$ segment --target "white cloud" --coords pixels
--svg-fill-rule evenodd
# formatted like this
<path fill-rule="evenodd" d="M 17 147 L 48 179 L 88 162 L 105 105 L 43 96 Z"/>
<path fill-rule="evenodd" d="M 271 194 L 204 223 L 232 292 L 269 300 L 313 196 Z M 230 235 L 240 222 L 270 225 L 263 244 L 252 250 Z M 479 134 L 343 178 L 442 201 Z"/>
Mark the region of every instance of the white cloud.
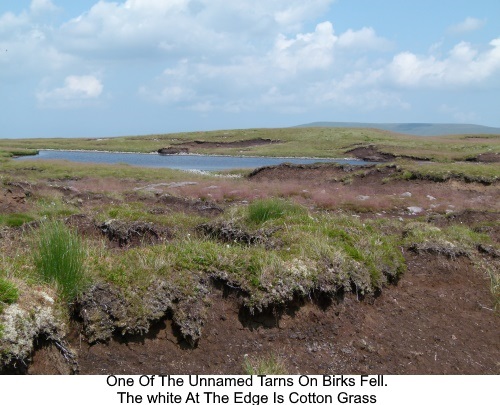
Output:
<path fill-rule="evenodd" d="M 34 14 L 41 14 L 41 13 L 57 11 L 59 9 L 52 2 L 51 0 L 32 0 L 31 4 L 30 5 L 30 12 Z"/>
<path fill-rule="evenodd" d="M 97 77 L 90 75 L 85 75 L 79 76 L 74 75 L 65 77 L 64 86 L 50 90 L 44 90 L 37 93 L 37 99 L 42 104 L 48 104 L 54 106 L 60 106 L 64 107 L 69 106 L 76 106 L 74 102 L 78 102 L 98 99 L 101 95 L 103 90 L 103 86 L 101 82 Z"/>
<path fill-rule="evenodd" d="M 51 26 L 39 23 L 38 14 L 25 10 L 16 15 L 9 12 L 0 15 L 0 47 L 3 51 L 0 57 L 0 77 L 7 77 L 11 81 L 16 78 L 31 77 L 39 74 L 44 75 L 51 71 L 55 71 L 63 68 L 74 62 L 75 57 L 61 51 L 52 40 L 54 30 Z M 31 6 L 40 11 L 45 7 L 50 8 L 50 2 L 34 1 Z"/>
<path fill-rule="evenodd" d="M 278 33 L 297 32 L 305 22 L 317 17 L 332 4 L 335 0 L 281 0 L 265 1 L 241 0 L 234 2 L 223 0 L 128 0 L 123 3 L 99 1 L 87 12 L 65 23 L 55 35 L 60 46 L 67 51 L 108 58 L 125 57 L 130 59 L 147 57 L 156 59 L 162 56 L 170 61 L 180 57 L 195 57 L 206 54 L 227 56 L 255 51 L 255 38 L 262 40 L 262 44 L 269 44 Z"/>
<path fill-rule="evenodd" d="M 173 108 L 202 112 L 219 111 L 238 113 L 250 111 L 302 112 L 313 108 L 354 107 L 358 109 L 410 108 L 403 95 L 405 90 L 413 88 L 452 89 L 462 86 L 486 86 L 500 73 L 500 38 L 492 41 L 488 49 L 462 41 L 447 52 L 442 43 L 432 46 L 428 53 L 416 54 L 410 50 L 387 57 L 393 45 L 369 26 L 352 28 L 336 33 L 332 21 L 316 22 L 335 0 L 280 0 L 266 1 L 242 0 L 231 2 L 223 0 L 146 0 L 98 1 L 86 12 L 57 26 L 40 22 L 44 13 L 55 10 L 54 0 L 33 0 L 29 9 L 16 15 L 11 13 L 0 15 L 0 46 L 9 50 L 0 55 L 0 77 L 11 75 L 30 77 L 66 78 L 61 85 L 45 84 L 36 94 L 40 105 L 57 107 L 87 105 L 102 99 L 103 87 L 98 75 L 74 76 L 72 72 L 106 72 L 107 89 L 115 84 L 123 92 L 130 88 L 137 89 L 141 99 L 165 104 Z M 469 18 L 459 25 L 462 32 L 479 28 L 485 21 Z M 315 23 L 314 28 L 305 29 L 307 23 Z"/>
<path fill-rule="evenodd" d="M 290 28 L 299 29 L 304 21 L 320 15 L 335 1 L 329 0 L 310 0 L 306 2 L 302 0 L 284 0 L 276 3 L 281 3 L 274 12 L 274 19 L 282 26 Z"/>
<path fill-rule="evenodd" d="M 157 60 L 162 57 L 169 59 L 175 59 L 185 55 L 198 54 L 209 47 L 212 53 L 217 53 L 218 46 L 223 48 L 227 40 L 225 36 L 200 24 L 189 14 L 187 0 L 162 1 L 156 0 L 129 0 L 124 3 L 110 3 L 101 1 L 96 4 L 86 13 L 63 24 L 56 36 L 56 40 L 60 47 L 66 51 L 84 55 L 88 58 L 107 59 L 113 60 L 120 59 L 148 59 Z"/>
<path fill-rule="evenodd" d="M 465 20 L 459 23 L 448 28 L 448 32 L 455 34 L 460 34 L 478 30 L 483 27 L 487 21 L 471 17 L 467 17 Z"/>
<path fill-rule="evenodd" d="M 334 57 L 333 52 L 334 46 L 338 39 L 334 34 L 333 27 L 330 22 L 324 22 L 317 25 L 315 31 L 311 33 L 301 34 L 297 34 L 294 39 L 288 39 L 283 35 L 279 35 L 277 39 L 271 56 L 277 66 L 282 69 L 288 71 L 295 72 L 299 70 L 324 69 L 328 68 L 333 62 Z"/>
<path fill-rule="evenodd" d="M 448 57 L 440 59 L 434 56 L 419 56 L 409 52 L 404 52 L 396 55 L 388 66 L 387 71 L 390 80 L 403 87 L 415 87 L 419 86 L 432 87 L 466 86 L 481 83 L 500 73 L 500 37 L 489 42 L 490 49 L 481 52 L 468 43 L 464 42 L 459 43 L 448 53 Z"/>
<path fill-rule="evenodd" d="M 0 15 L 0 33 L 6 33 L 6 35 L 10 36 L 12 32 L 17 30 L 17 29 L 26 27 L 29 23 L 29 18 L 26 13 L 22 13 L 19 15 L 9 12 Z"/>
<path fill-rule="evenodd" d="M 346 32 L 339 36 L 338 43 L 339 47 L 347 49 L 374 50 L 383 51 L 387 50 L 391 47 L 391 43 L 387 40 L 381 37 L 377 36 L 375 30 L 370 27 L 363 27 L 361 30 L 355 31 L 351 29 L 347 30 Z"/>

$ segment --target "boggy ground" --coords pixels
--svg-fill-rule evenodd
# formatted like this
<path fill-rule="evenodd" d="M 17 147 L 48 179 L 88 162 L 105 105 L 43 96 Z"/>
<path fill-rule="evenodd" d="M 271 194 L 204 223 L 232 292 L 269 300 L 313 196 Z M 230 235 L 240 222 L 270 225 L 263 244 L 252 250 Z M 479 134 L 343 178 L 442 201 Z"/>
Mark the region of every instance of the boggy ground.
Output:
<path fill-rule="evenodd" d="M 284 165 L 272 168 L 262 168 L 243 178 L 186 175 L 186 179 L 156 179 L 148 181 L 130 177 L 42 176 L 29 180 L 13 175 L 3 183 L 0 202 L 6 221 L 34 222 L 2 228 L 2 250 L 7 255 L 26 250 L 42 216 L 59 218 L 76 230 L 99 252 L 94 264 L 97 281 L 70 310 L 66 327 L 56 332 L 41 329 L 33 336 L 33 347 L 2 371 L 35 374 L 70 373 L 92 374 L 195 373 L 242 373 L 244 361 L 276 355 L 291 373 L 494 374 L 500 372 L 500 323 L 489 272 L 499 270 L 500 190 L 498 182 L 457 176 L 438 179 L 412 173 L 396 165 L 356 168 L 324 165 L 308 166 Z M 353 272 L 340 288 L 327 279 L 324 286 L 305 278 L 309 264 L 291 260 L 294 265 L 290 283 L 277 292 L 271 289 L 273 274 L 235 275 L 198 259 L 211 248 L 215 255 L 235 250 L 234 259 L 255 249 L 256 255 L 286 260 L 288 250 L 297 244 L 288 228 L 296 229 L 304 239 L 315 218 L 327 219 L 335 225 L 325 230 L 329 243 L 344 246 Z M 393 262 L 404 261 L 406 269 L 403 273 L 384 273 L 385 280 L 372 289 L 357 272 L 364 261 L 362 248 L 371 249 L 363 240 L 351 239 L 366 226 L 375 227 L 370 237 L 374 243 L 389 243 L 383 238 L 397 236 L 396 249 L 402 257 L 389 256 Z M 252 201 L 274 197 L 285 198 L 306 209 L 295 222 L 265 222 L 256 228 L 247 225 L 240 217 Z M 152 269 L 169 282 L 163 286 L 145 276 Z M 196 265 L 200 269 L 175 276 L 169 268 L 181 269 Z M 199 252 L 192 253 L 194 237 L 204 242 Z M 149 300 L 144 307 L 135 308 L 138 296 Z M 227 265 L 225 257 L 210 258 L 219 266 Z M 176 246 L 184 248 L 186 257 L 174 253 Z M 345 251 L 333 251 L 331 261 Z M 309 235 L 316 244 L 322 235 Z M 14 266 L 8 257 L 4 257 L 5 266 Z M 15 258 L 20 261 L 26 270 L 30 263 Z M 131 282 L 140 285 L 130 291 Z M 89 318 L 83 313 L 95 309 Z M 131 276 L 126 271 L 137 266 Z M 20 272 L 12 271 L 14 281 Z M 328 260 L 324 266 L 335 268 Z M 358 294 L 362 286 L 367 293 Z"/>

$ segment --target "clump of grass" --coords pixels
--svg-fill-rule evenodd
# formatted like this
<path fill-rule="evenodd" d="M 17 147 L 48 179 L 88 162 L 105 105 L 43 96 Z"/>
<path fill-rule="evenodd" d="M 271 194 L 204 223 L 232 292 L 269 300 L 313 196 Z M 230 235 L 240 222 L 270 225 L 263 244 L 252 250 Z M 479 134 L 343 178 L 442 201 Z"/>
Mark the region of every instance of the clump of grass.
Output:
<path fill-rule="evenodd" d="M 493 270 L 488 271 L 490 278 L 490 290 L 492 294 L 494 302 L 494 309 L 496 312 L 500 312 L 500 273 L 497 272 Z"/>
<path fill-rule="evenodd" d="M 16 286 L 10 281 L 0 277 L 0 314 L 2 313 L 4 305 L 9 305 L 14 303 L 18 301 L 19 296 L 19 292 Z M 2 339 L 4 326 L 0 322 L 0 339 Z"/>
<path fill-rule="evenodd" d="M 17 227 L 22 225 L 25 223 L 30 222 L 34 220 L 34 218 L 29 215 L 22 213 L 13 213 L 11 214 L 0 214 L 0 225 L 5 225 L 9 227 Z"/>
<path fill-rule="evenodd" d="M 56 221 L 47 221 L 40 227 L 38 240 L 34 255 L 34 260 L 35 266 L 39 273 L 46 282 L 55 282 L 60 289 L 63 297 L 68 300 L 74 299 L 81 290 L 85 281 L 85 271 L 84 267 L 85 253 L 85 249 L 81 239 L 76 232 L 69 229 L 63 223 Z"/>
<path fill-rule="evenodd" d="M 19 296 L 19 292 L 16 286 L 10 281 L 0 277 L 0 303 L 11 304 L 17 301 Z"/>
<path fill-rule="evenodd" d="M 407 245 L 412 244 L 418 244 L 431 243 L 439 245 L 453 245 L 471 254 L 475 252 L 478 244 L 490 243 L 491 239 L 488 235 L 477 232 L 464 225 L 455 225 L 441 229 L 426 223 L 415 222 L 407 225 L 403 231 L 403 236 Z"/>
<path fill-rule="evenodd" d="M 305 213 L 305 208 L 286 200 L 275 198 L 271 198 L 272 199 L 254 200 L 248 207 L 248 219 L 251 223 L 260 224 L 269 220 L 282 218 L 288 216 L 293 216 Z"/>
<path fill-rule="evenodd" d="M 499 181 L 499 168 L 497 164 L 481 164 L 466 162 L 444 163 L 437 163 L 422 165 L 407 161 L 402 161 L 400 167 L 401 171 L 400 178 L 407 180 L 423 179 L 438 182 L 444 182 L 451 179 L 468 182 L 476 182 L 486 184 L 493 184 Z"/>
<path fill-rule="evenodd" d="M 281 375 L 290 374 L 282 358 L 278 355 L 272 353 L 272 354 L 252 360 L 247 357 L 246 356 L 243 364 L 243 368 L 245 373 L 251 375 Z"/>

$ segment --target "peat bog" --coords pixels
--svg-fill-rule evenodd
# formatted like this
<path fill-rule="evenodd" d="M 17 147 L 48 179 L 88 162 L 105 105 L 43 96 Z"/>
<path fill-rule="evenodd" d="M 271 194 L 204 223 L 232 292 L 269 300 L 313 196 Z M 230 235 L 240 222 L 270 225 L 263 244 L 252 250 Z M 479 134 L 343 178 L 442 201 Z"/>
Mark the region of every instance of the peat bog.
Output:
<path fill-rule="evenodd" d="M 500 370 L 500 195 L 499 136 L 420 138 L 367 129 L 319 128 L 290 129 L 229 131 L 105 139 L 45 140 L 45 148 L 154 152 L 162 148 L 188 148 L 188 152 L 262 156 L 357 157 L 378 163 L 356 166 L 331 163 L 291 164 L 208 173 L 193 173 L 167 169 L 11 158 L 43 147 L 40 140 L 1 140 L 0 150 L 0 373 L 62 374 L 236 374 L 260 370 L 263 363 L 275 372 L 327 374 L 497 374 Z M 51 274 L 43 259 L 50 256 L 59 273 Z M 68 270 L 74 278 L 61 277 Z"/>

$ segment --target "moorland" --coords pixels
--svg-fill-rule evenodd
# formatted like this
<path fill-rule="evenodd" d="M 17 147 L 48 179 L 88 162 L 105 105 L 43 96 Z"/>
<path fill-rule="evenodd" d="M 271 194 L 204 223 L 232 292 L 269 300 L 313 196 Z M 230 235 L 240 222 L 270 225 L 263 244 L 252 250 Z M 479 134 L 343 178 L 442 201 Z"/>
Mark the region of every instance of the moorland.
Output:
<path fill-rule="evenodd" d="M 232 374 L 245 373 L 384 374 L 497 374 L 500 370 L 500 135 L 411 136 L 367 128 L 295 128 L 232 130 L 108 138 L 62 139 L 0 139 L 0 372 L 38 374 Z M 43 149 L 90 150 L 265 156 L 355 158 L 373 162 L 362 167 L 337 164 L 284 165 L 210 173 L 189 172 L 118 165 L 79 164 L 64 161 L 20 160 L 15 158 Z"/>

